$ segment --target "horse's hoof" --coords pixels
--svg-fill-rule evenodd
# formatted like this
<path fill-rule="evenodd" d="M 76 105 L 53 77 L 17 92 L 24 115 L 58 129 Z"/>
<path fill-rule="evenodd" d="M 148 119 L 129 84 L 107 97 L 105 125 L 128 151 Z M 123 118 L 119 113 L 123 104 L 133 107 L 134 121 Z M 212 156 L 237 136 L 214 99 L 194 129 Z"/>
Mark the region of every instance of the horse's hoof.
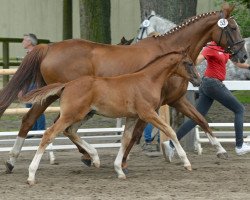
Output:
<path fill-rule="evenodd" d="M 126 179 L 126 178 L 125 174 L 121 174 L 117 176 L 119 177 L 117 178 L 122 179 Z"/>
<path fill-rule="evenodd" d="M 128 168 L 124 168 L 121 170 L 125 173 L 123 174 L 128 174 L 129 173 Z"/>
<path fill-rule="evenodd" d="M 100 168 L 100 161 L 98 160 L 94 161 L 93 160 L 93 164 L 96 168 Z"/>
<path fill-rule="evenodd" d="M 187 166 L 184 166 L 185 169 L 189 171 L 192 171 L 192 169 L 191 165 Z"/>
<path fill-rule="evenodd" d="M 8 174 L 12 173 L 14 166 L 7 161 L 5 163 L 6 171 L 7 175 Z"/>
<path fill-rule="evenodd" d="M 227 152 L 223 152 L 225 153 L 217 153 L 217 157 L 221 159 L 228 159 L 229 156 L 228 156 Z"/>
<path fill-rule="evenodd" d="M 59 165 L 59 162 L 55 161 L 50 161 L 50 164 L 53 165 Z"/>
<path fill-rule="evenodd" d="M 81 160 L 86 166 L 90 167 L 92 163 L 93 162 L 89 159 L 84 159 L 82 156 Z"/>
<path fill-rule="evenodd" d="M 36 183 L 35 180 L 27 180 L 27 184 L 30 186 L 36 185 L 34 184 Z"/>

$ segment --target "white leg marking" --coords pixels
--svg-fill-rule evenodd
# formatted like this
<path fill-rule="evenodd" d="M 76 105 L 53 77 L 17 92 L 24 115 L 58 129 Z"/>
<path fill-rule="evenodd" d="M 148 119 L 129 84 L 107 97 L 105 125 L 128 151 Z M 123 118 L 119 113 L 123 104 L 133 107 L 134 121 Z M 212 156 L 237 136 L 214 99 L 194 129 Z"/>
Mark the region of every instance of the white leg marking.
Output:
<path fill-rule="evenodd" d="M 8 162 L 12 165 L 14 166 L 16 162 L 16 160 L 18 157 L 20 153 L 25 140 L 25 138 L 22 138 L 18 136 L 17 137 L 15 141 L 14 145 L 9 153 L 9 160 Z"/>
<path fill-rule="evenodd" d="M 217 154 L 224 153 L 226 153 L 226 151 L 222 146 L 221 144 L 216 137 L 212 137 L 210 134 L 206 133 L 206 135 L 208 138 L 211 144 L 216 147 L 217 151 Z"/>
<path fill-rule="evenodd" d="M 118 176 L 118 178 L 122 179 L 126 179 L 126 175 L 124 173 L 122 169 L 122 163 L 123 157 L 125 153 L 125 151 L 132 137 L 133 131 L 135 127 L 136 123 L 138 120 L 138 118 L 126 118 L 126 121 L 124 133 L 123 133 L 121 141 L 121 146 L 118 153 L 114 163 L 114 167 L 116 172 L 117 172 Z"/>
<path fill-rule="evenodd" d="M 35 174 L 37 170 L 41 159 L 43 154 L 43 152 L 42 152 L 38 149 L 29 167 L 29 178 L 28 176 L 27 182 L 31 185 L 35 184 Z"/>
<path fill-rule="evenodd" d="M 89 154 L 92 159 L 94 166 L 98 168 L 100 167 L 100 161 L 97 150 L 91 145 L 86 142 L 79 137 L 76 132 L 82 123 L 87 120 L 87 119 L 77 123 L 73 124 L 68 130 L 63 133 L 72 141 L 72 142 L 77 144 Z"/>
<path fill-rule="evenodd" d="M 122 145 L 119 149 L 119 151 L 115 160 L 114 165 L 115 171 L 117 172 L 119 180 L 120 179 L 126 179 L 126 176 L 123 171 L 121 165 L 122 167 L 122 161 L 124 153 L 125 153 L 124 150 L 123 146 Z"/>
<path fill-rule="evenodd" d="M 97 150 L 94 147 L 83 140 L 79 141 L 81 142 L 77 141 L 75 142 L 84 149 L 85 149 L 92 159 L 94 166 L 98 168 L 100 167 L 100 161 Z"/>

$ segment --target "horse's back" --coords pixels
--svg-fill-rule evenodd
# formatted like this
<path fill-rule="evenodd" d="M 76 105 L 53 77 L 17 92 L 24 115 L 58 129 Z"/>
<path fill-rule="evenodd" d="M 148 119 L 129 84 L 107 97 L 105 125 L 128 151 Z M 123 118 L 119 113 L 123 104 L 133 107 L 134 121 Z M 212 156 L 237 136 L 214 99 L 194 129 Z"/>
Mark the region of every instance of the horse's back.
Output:
<path fill-rule="evenodd" d="M 144 42 L 140 45 L 122 46 L 124 45 L 112 45 L 102 44 L 80 39 L 72 39 L 50 44 L 47 53 L 40 66 L 42 75 L 43 75 L 44 79 L 47 84 L 55 82 L 67 82 L 74 79 L 84 75 L 111 76 L 115 76 L 121 74 L 127 73 L 131 73 L 137 70 L 145 65 L 156 57 L 157 52 L 153 47 L 151 50 L 145 49 Z"/>

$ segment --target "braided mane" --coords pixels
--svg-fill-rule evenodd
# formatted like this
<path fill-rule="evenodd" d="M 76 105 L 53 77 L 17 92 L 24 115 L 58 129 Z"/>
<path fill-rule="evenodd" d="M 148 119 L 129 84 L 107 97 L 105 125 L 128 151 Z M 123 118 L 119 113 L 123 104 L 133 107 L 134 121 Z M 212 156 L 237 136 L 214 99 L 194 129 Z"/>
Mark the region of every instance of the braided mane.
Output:
<path fill-rule="evenodd" d="M 198 21 L 202 18 L 204 18 L 215 14 L 219 11 L 212 11 L 214 12 L 209 12 L 205 13 L 195 16 L 189 18 L 183 22 L 179 25 L 178 25 L 175 27 L 171 29 L 165 33 L 161 35 L 156 36 L 154 37 L 159 37 L 164 36 L 175 33 L 175 32 L 180 30 Z"/>

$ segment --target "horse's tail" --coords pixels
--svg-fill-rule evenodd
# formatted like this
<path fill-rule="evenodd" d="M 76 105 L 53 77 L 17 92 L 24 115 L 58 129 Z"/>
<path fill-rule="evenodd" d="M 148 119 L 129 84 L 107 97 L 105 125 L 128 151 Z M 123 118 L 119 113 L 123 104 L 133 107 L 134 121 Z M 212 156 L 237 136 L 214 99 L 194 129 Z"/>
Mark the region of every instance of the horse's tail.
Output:
<path fill-rule="evenodd" d="M 19 100 L 24 103 L 38 103 L 42 104 L 44 100 L 45 102 L 46 100 L 46 99 L 52 96 L 58 96 L 60 97 L 62 92 L 65 87 L 65 84 L 61 83 L 55 83 L 53 84 L 52 84 L 45 86 L 41 88 L 36 89 L 29 92 L 25 95 L 20 97 Z"/>
<path fill-rule="evenodd" d="M 38 87 L 40 87 L 46 85 L 44 80 L 41 74 L 40 67 L 40 65 L 47 52 L 49 48 L 47 44 L 43 44 L 36 46 L 30 53 L 26 55 L 15 74 L 13 76 L 6 86 L 0 91 L 0 118 L 4 112 L 9 106 L 17 97 L 20 91 L 21 93 L 21 90 L 23 94 L 27 93 L 29 87 L 30 87 L 31 83 L 33 83 Z"/>

